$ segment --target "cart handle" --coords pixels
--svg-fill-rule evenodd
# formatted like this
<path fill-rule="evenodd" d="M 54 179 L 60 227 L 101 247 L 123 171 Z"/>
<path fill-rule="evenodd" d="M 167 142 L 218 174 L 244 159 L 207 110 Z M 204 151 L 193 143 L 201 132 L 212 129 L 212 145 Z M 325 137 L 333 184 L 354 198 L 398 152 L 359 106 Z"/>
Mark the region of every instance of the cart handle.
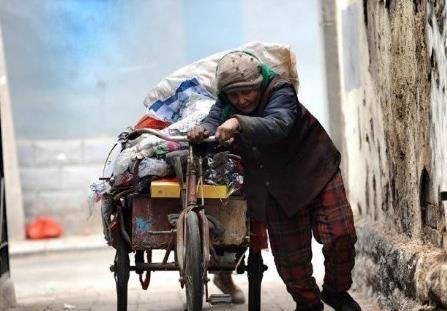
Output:
<path fill-rule="evenodd" d="M 154 129 L 146 128 L 140 128 L 142 129 L 137 129 L 132 133 L 139 134 L 151 134 L 160 138 L 161 139 L 169 141 L 178 142 L 189 142 L 187 136 L 173 136 L 166 134 L 165 134 L 160 131 Z M 211 136 L 206 138 L 205 139 L 204 137 L 203 142 L 215 142 L 216 140 L 215 136 Z"/>

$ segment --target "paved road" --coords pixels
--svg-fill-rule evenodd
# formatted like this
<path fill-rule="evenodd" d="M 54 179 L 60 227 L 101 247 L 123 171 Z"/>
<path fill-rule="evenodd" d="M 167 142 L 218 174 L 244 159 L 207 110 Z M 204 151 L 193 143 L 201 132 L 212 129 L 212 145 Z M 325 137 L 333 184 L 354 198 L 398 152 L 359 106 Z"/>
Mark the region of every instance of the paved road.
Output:
<path fill-rule="evenodd" d="M 113 277 L 109 269 L 115 253 L 112 249 L 96 250 L 25 256 L 12 258 L 12 277 L 15 283 L 16 290 L 19 306 L 9 310 L 12 311 L 81 310 L 99 311 L 104 310 L 115 310 L 116 302 Z M 129 283 L 129 311 L 136 310 L 148 310 L 167 311 L 182 310 L 185 301 L 184 294 L 178 283 L 178 272 L 157 272 L 152 274 L 152 279 L 148 291 L 143 291 L 140 287 L 136 275 L 132 274 Z M 275 269 L 271 253 L 267 252 L 263 256 L 269 270 L 265 273 L 263 282 L 262 295 L 263 310 L 294 310 L 295 305 L 285 288 Z M 315 276 L 320 285 L 323 277 L 323 268 L 321 250 L 318 245 L 314 245 L 314 257 Z M 353 293 L 357 298 L 365 311 L 373 311 L 380 310 L 369 300 L 364 298 L 357 293 Z M 205 305 L 205 310 L 247 310 L 247 304 L 230 306 L 212 306 Z M 248 284 L 246 275 L 234 275 L 236 282 L 246 290 Z M 218 289 L 211 285 L 209 293 L 218 293 Z M 328 306 L 325 310 L 333 310 Z"/>

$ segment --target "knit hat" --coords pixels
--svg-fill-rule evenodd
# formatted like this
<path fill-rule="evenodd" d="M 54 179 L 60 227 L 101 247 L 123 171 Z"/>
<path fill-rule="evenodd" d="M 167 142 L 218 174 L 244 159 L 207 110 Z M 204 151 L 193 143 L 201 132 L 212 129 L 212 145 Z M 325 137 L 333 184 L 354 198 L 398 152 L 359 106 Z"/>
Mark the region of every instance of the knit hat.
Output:
<path fill-rule="evenodd" d="M 262 64 L 257 57 L 249 53 L 242 51 L 234 51 L 236 52 L 231 52 L 222 57 L 218 63 L 216 70 L 216 84 L 218 92 L 227 92 L 240 89 L 252 89 L 259 88 L 263 80 L 261 72 L 261 66 Z"/>

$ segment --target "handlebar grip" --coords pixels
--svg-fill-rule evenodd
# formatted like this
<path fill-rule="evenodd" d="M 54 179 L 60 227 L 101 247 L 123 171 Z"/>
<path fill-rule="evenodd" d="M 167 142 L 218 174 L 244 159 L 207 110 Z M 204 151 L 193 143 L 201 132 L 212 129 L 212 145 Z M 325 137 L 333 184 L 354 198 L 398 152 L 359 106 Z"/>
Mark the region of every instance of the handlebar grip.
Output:
<path fill-rule="evenodd" d="M 142 134 L 142 133 L 135 131 L 129 133 L 127 138 L 129 139 L 127 140 L 133 140 L 141 136 Z"/>
<path fill-rule="evenodd" d="M 203 141 L 206 142 L 213 142 L 217 141 L 215 136 L 210 136 L 206 138 L 205 137 Z"/>

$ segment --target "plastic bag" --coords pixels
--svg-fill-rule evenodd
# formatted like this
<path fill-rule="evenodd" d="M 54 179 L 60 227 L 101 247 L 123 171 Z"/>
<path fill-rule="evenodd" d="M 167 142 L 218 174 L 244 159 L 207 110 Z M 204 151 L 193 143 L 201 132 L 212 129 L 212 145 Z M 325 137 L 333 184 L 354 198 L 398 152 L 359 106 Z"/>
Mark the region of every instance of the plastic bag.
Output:
<path fill-rule="evenodd" d="M 113 175 L 116 176 L 122 174 L 131 166 L 135 159 L 141 159 L 153 156 L 160 153 L 161 150 L 174 151 L 185 147 L 185 145 L 180 144 L 178 149 L 172 148 L 172 143 L 169 143 L 151 134 L 144 134 L 142 139 L 134 146 L 123 150 L 117 157 L 114 163 Z M 183 135 L 195 126 L 201 123 L 201 122 L 208 114 L 211 107 L 214 103 L 214 100 L 209 99 L 205 99 L 199 96 L 194 95 L 189 97 L 189 101 L 182 104 L 180 117 L 177 122 L 160 131 L 172 135 Z"/>
<path fill-rule="evenodd" d="M 243 178 L 242 173 L 239 168 L 239 163 L 235 160 L 229 157 L 229 152 L 227 151 L 225 152 L 220 152 L 206 157 L 206 166 L 204 176 L 204 180 L 206 184 L 219 185 L 227 185 L 229 189 L 230 194 L 236 191 L 241 190 L 243 183 Z"/>
<path fill-rule="evenodd" d="M 146 107 L 148 112 L 154 109 L 153 104 L 170 98 L 183 82 L 189 80 L 196 79 L 203 88 L 207 90 L 210 94 L 216 94 L 215 81 L 215 72 L 218 61 L 226 54 L 231 51 L 227 50 L 207 57 L 182 68 L 176 71 L 161 81 L 149 92 L 144 101 Z M 290 79 L 298 92 L 299 86 L 299 82 L 296 67 L 296 59 L 294 53 L 291 51 L 289 46 L 272 43 L 260 42 L 251 42 L 233 50 L 248 50 L 253 52 L 259 57 L 261 61 L 267 64 L 278 73 Z"/>
<path fill-rule="evenodd" d="M 108 245 L 111 245 L 112 241 L 111 222 L 111 218 L 113 211 L 113 198 L 109 196 L 105 195 L 107 196 L 103 196 L 103 198 L 101 202 L 101 216 L 103 227 L 103 232 L 105 240 L 106 240 Z"/>
<path fill-rule="evenodd" d="M 59 237 L 62 233 L 62 228 L 53 218 L 41 216 L 27 224 L 26 229 L 26 234 L 27 238 L 32 239 L 39 239 L 52 238 Z"/>
<path fill-rule="evenodd" d="M 144 158 L 140 163 L 139 167 L 138 176 L 141 178 L 147 176 L 154 176 L 163 177 L 172 174 L 172 168 L 167 164 L 165 160 L 161 159 L 153 158 L 147 157 L 149 158 Z"/>
<path fill-rule="evenodd" d="M 161 131 L 162 132 L 167 134 L 178 133 L 184 134 L 197 125 L 207 116 L 212 105 L 214 104 L 215 100 L 211 99 L 207 99 L 197 96 L 190 96 L 188 102 L 184 102 L 181 108 L 181 114 L 177 121 Z M 135 158 L 139 157 L 140 158 L 152 155 L 147 150 L 165 141 L 153 135 L 147 134 L 143 134 L 144 138 L 130 151 L 130 155 Z"/>
<path fill-rule="evenodd" d="M 198 79 L 194 77 L 194 78 L 184 80 L 178 85 L 172 89 L 168 97 L 154 101 L 151 105 L 147 107 L 146 114 L 151 117 L 169 123 L 175 123 L 187 115 L 183 112 L 188 106 L 192 102 L 204 100 L 208 100 L 215 101 L 215 97 L 199 83 Z"/>
<path fill-rule="evenodd" d="M 91 183 L 90 188 L 90 192 L 91 192 L 90 196 L 93 202 L 99 202 L 104 194 L 109 190 L 110 190 L 111 187 L 108 182 L 104 181 L 97 181 L 99 182 L 95 182 Z"/>

